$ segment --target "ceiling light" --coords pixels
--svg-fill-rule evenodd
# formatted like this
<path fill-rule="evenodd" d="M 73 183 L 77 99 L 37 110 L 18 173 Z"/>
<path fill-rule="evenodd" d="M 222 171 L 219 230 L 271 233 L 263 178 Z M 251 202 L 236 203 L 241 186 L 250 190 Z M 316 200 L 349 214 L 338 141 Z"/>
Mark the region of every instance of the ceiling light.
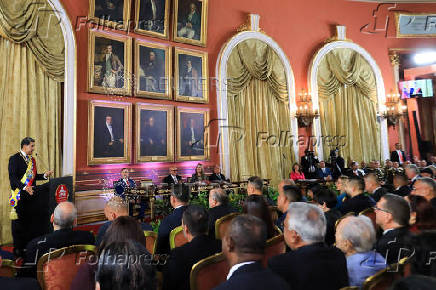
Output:
<path fill-rule="evenodd" d="M 428 52 L 424 52 L 415 54 L 414 56 L 414 60 L 417 65 L 421 65 L 430 64 L 436 62 L 436 52 L 430 51 Z"/>

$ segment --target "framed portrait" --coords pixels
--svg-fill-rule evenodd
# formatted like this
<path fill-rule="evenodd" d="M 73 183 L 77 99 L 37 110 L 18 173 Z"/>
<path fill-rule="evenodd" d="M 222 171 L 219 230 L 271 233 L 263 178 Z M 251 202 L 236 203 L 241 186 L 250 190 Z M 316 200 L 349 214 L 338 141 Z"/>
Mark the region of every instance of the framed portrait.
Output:
<path fill-rule="evenodd" d="M 207 28 L 208 0 L 174 0 L 173 21 L 173 41 L 180 42 L 205 47 L 207 43 Z"/>
<path fill-rule="evenodd" d="M 170 64 L 171 56 L 171 52 L 169 46 L 162 44 L 137 40 L 135 43 L 135 95 L 139 96 L 164 99 L 171 99 L 170 79 L 171 73 L 171 68 Z"/>
<path fill-rule="evenodd" d="M 202 103 L 207 103 L 208 101 L 209 90 L 208 85 L 208 55 L 206 52 L 202 52 L 175 48 L 175 73 L 174 77 L 175 83 L 175 100 Z"/>
<path fill-rule="evenodd" d="M 88 165 L 116 163 L 130 163 L 130 147 L 131 133 L 130 129 L 131 119 L 131 104 L 127 103 L 92 100 L 89 104 L 88 135 Z"/>
<path fill-rule="evenodd" d="M 140 103 L 136 104 L 136 162 L 149 162 L 158 161 L 162 162 L 167 161 L 174 161 L 174 106 Z"/>
<path fill-rule="evenodd" d="M 170 6 L 169 0 L 135 0 L 135 32 L 146 35 L 160 38 L 164 39 L 168 39 L 169 33 L 169 14 Z"/>
<path fill-rule="evenodd" d="M 91 92 L 112 95 L 131 95 L 132 80 L 131 65 L 131 38 L 125 36 L 103 32 L 95 30 L 90 30 L 89 35 L 89 50 L 88 65 L 89 69 L 88 76 L 88 91 Z"/>
<path fill-rule="evenodd" d="M 128 26 L 130 17 L 130 0 L 89 0 L 89 18 L 94 20 L 100 25 L 117 29 L 122 30 L 126 30 Z"/>
<path fill-rule="evenodd" d="M 196 108 L 176 107 L 176 126 L 177 130 L 176 141 L 176 161 L 199 160 L 206 160 L 209 156 L 208 143 L 209 145 L 209 132 L 208 128 L 209 120 L 209 111 L 206 109 Z"/>

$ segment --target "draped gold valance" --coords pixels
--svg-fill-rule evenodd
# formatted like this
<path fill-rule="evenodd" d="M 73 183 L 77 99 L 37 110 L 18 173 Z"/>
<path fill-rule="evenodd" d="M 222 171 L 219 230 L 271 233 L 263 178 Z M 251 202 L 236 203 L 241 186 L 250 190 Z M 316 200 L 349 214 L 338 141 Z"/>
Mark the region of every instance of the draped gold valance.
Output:
<path fill-rule="evenodd" d="M 255 79 L 267 82 L 270 91 L 277 100 L 286 104 L 289 102 L 286 77 L 282 62 L 275 52 L 267 43 L 257 40 L 247 40 L 237 45 L 229 58 L 227 71 L 228 85 L 227 92 L 229 96 L 235 96 L 247 87 L 251 80 Z"/>
<path fill-rule="evenodd" d="M 61 28 L 59 24 L 59 20 L 54 13 L 53 10 L 46 0 L 0 0 L 0 28 L 5 36 L 16 43 L 25 44 L 33 53 L 37 61 L 51 78 L 57 81 L 64 81 L 65 57 L 65 50 L 63 36 Z"/>

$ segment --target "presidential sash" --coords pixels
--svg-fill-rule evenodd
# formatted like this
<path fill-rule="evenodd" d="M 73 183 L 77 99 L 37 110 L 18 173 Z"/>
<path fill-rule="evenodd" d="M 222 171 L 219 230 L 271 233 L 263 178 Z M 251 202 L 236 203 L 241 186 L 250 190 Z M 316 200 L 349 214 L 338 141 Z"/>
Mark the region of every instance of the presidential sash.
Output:
<path fill-rule="evenodd" d="M 34 158 L 30 156 L 30 160 L 26 161 L 27 165 L 27 167 L 26 171 L 24 175 L 21 179 L 20 181 L 26 186 L 31 186 L 33 183 L 35 179 L 36 175 L 36 165 L 35 160 Z M 17 214 L 16 213 L 15 208 L 17 204 L 20 199 L 21 193 L 22 188 L 16 188 L 15 190 L 11 190 L 11 193 L 9 199 L 9 203 L 11 207 L 10 218 L 11 219 L 13 220 L 18 218 Z"/>

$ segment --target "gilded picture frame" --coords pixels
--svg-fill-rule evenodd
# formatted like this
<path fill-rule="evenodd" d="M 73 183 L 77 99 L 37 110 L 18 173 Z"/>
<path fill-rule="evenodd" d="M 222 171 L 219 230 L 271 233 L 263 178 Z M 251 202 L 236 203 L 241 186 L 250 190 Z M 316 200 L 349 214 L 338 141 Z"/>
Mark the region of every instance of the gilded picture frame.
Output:
<path fill-rule="evenodd" d="M 199 103 L 208 103 L 209 99 L 208 60 L 208 54 L 204 52 L 178 48 L 176 46 L 174 56 L 174 68 L 175 66 L 174 78 L 175 100 L 179 101 Z"/>
<path fill-rule="evenodd" d="M 127 30 L 129 25 L 130 15 L 130 0 L 113 0 L 109 1 L 103 0 L 89 0 L 89 11 L 88 15 L 89 19 L 94 21 L 97 25 L 120 30 Z M 122 9 L 122 11 L 119 10 Z"/>
<path fill-rule="evenodd" d="M 176 107 L 176 161 L 194 161 L 207 160 L 209 157 L 209 130 L 208 126 L 209 122 L 209 110 L 202 108 Z"/>
<path fill-rule="evenodd" d="M 90 100 L 88 107 L 88 165 L 119 163 L 130 163 L 131 159 L 131 143 L 132 105 L 128 103 L 107 101 L 95 100 Z"/>
<path fill-rule="evenodd" d="M 89 30 L 89 37 L 88 72 L 88 92 L 110 95 L 131 95 L 132 91 L 132 73 L 131 64 L 132 54 L 131 50 L 132 44 L 132 39 L 126 36 L 97 30 Z"/>
<path fill-rule="evenodd" d="M 171 100 L 172 96 L 171 83 L 171 77 L 172 73 L 171 68 L 171 64 L 172 56 L 170 47 L 164 44 L 139 40 L 135 40 L 135 93 L 134 91 L 135 96 L 151 98 Z"/>
<path fill-rule="evenodd" d="M 154 5 L 151 4 L 151 0 L 135 0 L 135 25 L 134 31 L 139 34 L 160 38 L 165 40 L 169 39 L 169 24 L 170 0 L 155 0 Z"/>
<path fill-rule="evenodd" d="M 395 12 L 396 34 L 396 38 L 436 38 L 436 28 L 433 28 L 433 31 L 429 33 L 418 33 L 420 31 L 415 31 L 416 33 L 412 33 L 414 29 L 418 27 L 427 28 L 427 22 L 429 17 L 436 19 L 436 13 L 415 13 L 399 12 Z M 408 27 L 401 27 L 402 20 L 401 22 L 402 17 L 408 18 L 410 19 L 405 19 Z M 432 24 L 431 27 L 435 27 Z M 403 31 L 407 29 L 409 31 Z M 413 19 L 413 24 L 411 19 Z"/>
<path fill-rule="evenodd" d="M 174 107 L 170 105 L 165 105 L 145 103 L 137 103 L 136 106 L 135 119 L 136 127 L 135 131 L 136 149 L 136 155 L 135 162 L 139 163 L 144 162 L 170 162 L 174 161 Z"/>
<path fill-rule="evenodd" d="M 207 34 L 208 12 L 208 0 L 174 0 L 173 5 L 173 41 L 204 47 L 207 45 Z"/>

